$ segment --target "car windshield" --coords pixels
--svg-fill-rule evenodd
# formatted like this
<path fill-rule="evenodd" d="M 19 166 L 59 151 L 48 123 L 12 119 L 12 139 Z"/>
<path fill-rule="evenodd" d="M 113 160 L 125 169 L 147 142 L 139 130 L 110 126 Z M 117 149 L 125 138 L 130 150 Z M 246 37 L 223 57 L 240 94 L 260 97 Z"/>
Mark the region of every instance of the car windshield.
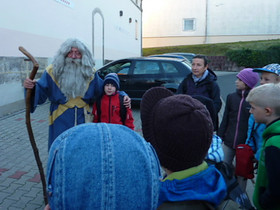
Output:
<path fill-rule="evenodd" d="M 181 55 L 186 58 L 190 61 L 192 60 L 194 56 L 192 55 Z"/>
<path fill-rule="evenodd" d="M 196 54 L 190 53 L 167 53 L 164 55 L 177 55 L 181 56 L 185 58 L 191 62 L 192 62 L 192 60 L 195 55 Z"/>
<path fill-rule="evenodd" d="M 148 57 L 157 57 L 170 58 L 174 58 L 185 59 L 185 57 L 180 55 L 174 55 L 165 54 L 161 55 L 152 55 Z"/>
<path fill-rule="evenodd" d="M 140 74 L 160 74 L 160 68 L 158 62 L 154 61 L 136 61 L 134 69 L 134 72 L 133 72 L 135 75 Z"/>
<path fill-rule="evenodd" d="M 111 64 L 110 66 L 110 64 L 104 68 L 103 69 L 103 70 L 99 72 L 101 73 L 100 74 L 103 79 L 108 73 L 117 73 L 119 75 L 127 75 L 129 71 L 131 65 L 131 61 L 125 61 L 127 62 L 122 62 L 115 64 Z"/>
<path fill-rule="evenodd" d="M 185 59 L 185 61 L 184 59 L 182 63 L 185 65 L 186 65 L 191 69 L 192 64 L 189 60 Z"/>

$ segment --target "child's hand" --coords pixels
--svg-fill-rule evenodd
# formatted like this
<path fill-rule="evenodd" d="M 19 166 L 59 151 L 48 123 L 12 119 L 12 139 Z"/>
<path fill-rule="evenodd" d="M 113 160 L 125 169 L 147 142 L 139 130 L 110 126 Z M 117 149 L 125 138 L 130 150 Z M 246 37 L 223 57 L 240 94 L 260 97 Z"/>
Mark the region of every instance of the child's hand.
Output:
<path fill-rule="evenodd" d="M 51 210 L 51 209 L 49 205 L 50 204 L 47 204 L 44 209 L 45 210 Z"/>
<path fill-rule="evenodd" d="M 130 109 L 131 107 L 131 100 L 129 96 L 127 95 L 125 95 L 124 98 L 124 105 L 125 107 Z"/>

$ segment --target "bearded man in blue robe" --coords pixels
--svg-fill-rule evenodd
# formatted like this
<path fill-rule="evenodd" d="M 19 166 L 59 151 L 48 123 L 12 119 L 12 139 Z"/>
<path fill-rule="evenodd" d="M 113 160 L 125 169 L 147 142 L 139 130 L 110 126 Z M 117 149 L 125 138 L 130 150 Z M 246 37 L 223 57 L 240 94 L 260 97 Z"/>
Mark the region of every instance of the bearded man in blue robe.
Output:
<path fill-rule="evenodd" d="M 42 104 L 48 99 L 50 102 L 49 127 L 49 133 L 48 150 L 56 137 L 66 130 L 76 125 L 88 122 L 92 122 L 91 105 L 97 97 L 101 96 L 103 89 L 103 81 L 94 70 L 94 61 L 91 53 L 86 46 L 86 45 L 77 39 L 67 39 L 61 46 L 53 60 L 52 64 L 48 66 L 41 77 L 38 81 L 27 78 L 24 82 L 24 87 L 33 90 L 31 102 L 31 112 L 35 111 L 37 105 Z M 130 106 L 130 98 L 123 92 L 121 93 L 125 95 L 124 102 L 126 106 Z"/>

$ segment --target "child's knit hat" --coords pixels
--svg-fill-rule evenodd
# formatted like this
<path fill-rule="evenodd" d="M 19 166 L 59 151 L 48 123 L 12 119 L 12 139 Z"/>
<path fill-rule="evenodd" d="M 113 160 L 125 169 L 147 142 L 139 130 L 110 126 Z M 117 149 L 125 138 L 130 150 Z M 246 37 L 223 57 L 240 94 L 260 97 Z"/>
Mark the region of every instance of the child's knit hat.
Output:
<path fill-rule="evenodd" d="M 51 146 L 48 158 L 47 175 L 47 183 L 48 199 L 51 209 L 157 209 L 160 185 L 160 165 L 156 153 L 151 145 L 143 139 L 140 135 L 123 125 L 100 123 L 85 123 L 69 129 L 57 137 Z"/>
<path fill-rule="evenodd" d="M 257 72 L 267 72 L 277 74 L 275 75 L 280 76 L 280 65 L 277 63 L 271 63 L 273 64 L 269 64 L 261 68 L 256 68 L 252 71 Z"/>
<path fill-rule="evenodd" d="M 198 165 L 202 163 L 207 153 L 212 140 L 213 130 L 212 120 L 206 108 L 202 103 L 188 95 L 183 94 L 175 95 L 167 89 L 162 87 L 155 87 L 150 89 L 143 95 L 140 107 L 141 113 L 142 127 L 144 138 L 153 145 L 157 153 L 162 166 L 174 172 L 184 170 Z"/>
<path fill-rule="evenodd" d="M 110 73 L 106 75 L 104 81 L 104 86 L 107 84 L 111 84 L 115 86 L 118 91 L 120 88 L 120 82 L 117 74 L 115 73 Z"/>
<path fill-rule="evenodd" d="M 250 89 L 254 88 L 257 84 L 259 80 L 259 76 L 255 71 L 254 73 L 252 68 L 246 68 L 242 70 L 237 74 L 237 77 L 247 85 Z"/>

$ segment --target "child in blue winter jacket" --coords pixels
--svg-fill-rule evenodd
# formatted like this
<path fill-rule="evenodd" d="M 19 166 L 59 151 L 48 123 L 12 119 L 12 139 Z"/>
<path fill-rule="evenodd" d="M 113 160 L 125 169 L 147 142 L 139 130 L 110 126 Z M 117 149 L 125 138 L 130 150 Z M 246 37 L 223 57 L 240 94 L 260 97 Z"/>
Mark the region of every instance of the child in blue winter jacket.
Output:
<path fill-rule="evenodd" d="M 262 138 L 262 134 L 266 126 L 262 123 L 257 123 L 254 118 L 252 114 L 251 113 L 248 123 L 248 132 L 247 136 L 246 143 L 247 144 L 252 147 L 253 151 L 254 151 L 256 160 L 259 161 L 260 156 L 260 152 L 263 142 Z M 260 73 L 260 85 L 266 84 L 269 83 L 279 83 L 280 81 L 280 65 L 276 63 L 272 63 L 265 66 L 261 68 L 256 68 L 252 71 Z"/>
<path fill-rule="evenodd" d="M 206 108 L 202 103 L 188 95 L 184 94 L 175 95 L 167 89 L 162 87 L 155 87 L 147 90 L 142 99 L 140 108 L 143 133 L 144 138 L 153 145 L 157 153 L 162 167 L 167 175 L 161 182 L 158 209 L 211 209 L 217 207 L 225 198 L 227 194 L 227 187 L 224 179 L 222 175 L 214 165 L 209 165 L 204 161 L 213 137 L 213 124 L 209 113 Z"/>

